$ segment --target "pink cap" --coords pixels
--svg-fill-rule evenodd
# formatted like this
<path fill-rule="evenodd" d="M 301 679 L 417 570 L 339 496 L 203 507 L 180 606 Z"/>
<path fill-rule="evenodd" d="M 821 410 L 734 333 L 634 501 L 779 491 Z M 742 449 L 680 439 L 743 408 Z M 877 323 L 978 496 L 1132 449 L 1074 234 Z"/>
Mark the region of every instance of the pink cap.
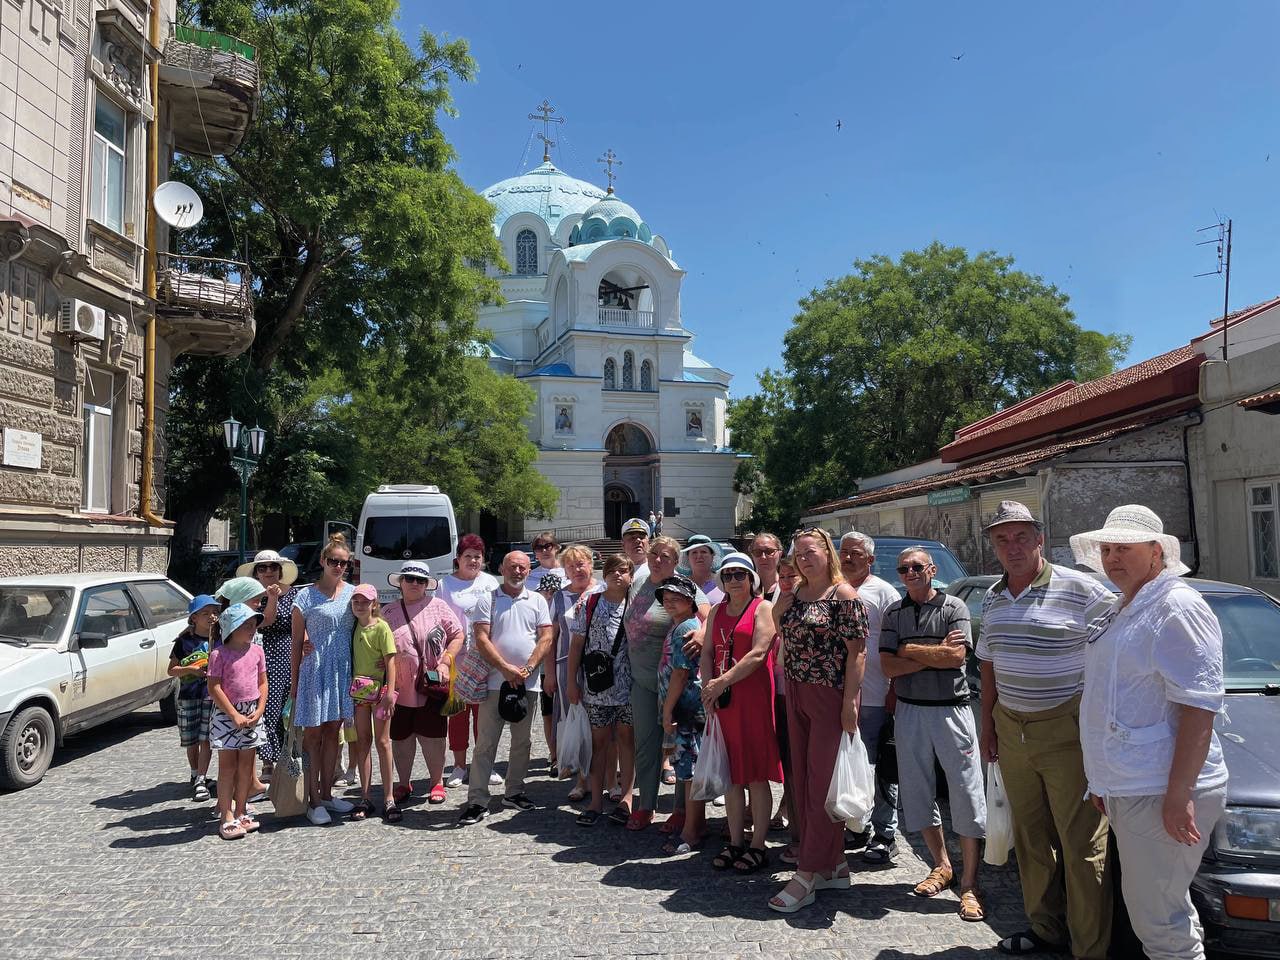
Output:
<path fill-rule="evenodd" d="M 377 590 L 373 585 L 366 583 L 362 583 L 355 588 L 354 593 L 354 597 L 359 597 L 368 600 L 373 601 L 377 600 L 378 596 Z"/>

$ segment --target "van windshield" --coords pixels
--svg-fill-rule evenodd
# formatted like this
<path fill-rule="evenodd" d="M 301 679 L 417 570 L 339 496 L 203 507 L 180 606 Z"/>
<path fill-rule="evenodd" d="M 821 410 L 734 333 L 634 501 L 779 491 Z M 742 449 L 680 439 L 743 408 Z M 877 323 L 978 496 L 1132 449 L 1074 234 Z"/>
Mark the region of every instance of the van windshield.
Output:
<path fill-rule="evenodd" d="M 449 555 L 452 551 L 449 522 L 446 516 L 373 516 L 366 520 L 363 545 L 364 556 L 373 559 L 397 562 L 408 559 L 425 559 Z"/>

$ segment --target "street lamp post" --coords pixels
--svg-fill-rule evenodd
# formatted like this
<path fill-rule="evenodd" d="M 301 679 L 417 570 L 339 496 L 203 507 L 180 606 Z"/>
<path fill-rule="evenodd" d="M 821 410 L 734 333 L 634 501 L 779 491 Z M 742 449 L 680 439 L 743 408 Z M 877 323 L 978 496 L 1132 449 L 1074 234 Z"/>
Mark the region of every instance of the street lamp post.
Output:
<path fill-rule="evenodd" d="M 224 443 L 230 455 L 231 465 L 238 475 L 241 483 L 239 550 L 241 563 L 246 562 L 247 546 L 247 529 L 248 485 L 261 457 L 266 438 L 266 431 L 258 425 L 245 431 L 240 423 L 232 416 L 222 423 L 224 434 Z"/>

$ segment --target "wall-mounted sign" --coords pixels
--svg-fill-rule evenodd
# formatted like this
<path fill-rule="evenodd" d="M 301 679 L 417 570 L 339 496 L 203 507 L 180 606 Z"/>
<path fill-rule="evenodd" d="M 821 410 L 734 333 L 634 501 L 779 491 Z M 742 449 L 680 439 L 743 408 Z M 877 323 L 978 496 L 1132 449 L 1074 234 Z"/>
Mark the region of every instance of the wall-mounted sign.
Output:
<path fill-rule="evenodd" d="M 932 506 L 942 506 L 967 502 L 971 499 L 971 490 L 967 485 L 928 492 L 927 497 L 927 505 Z"/>
<path fill-rule="evenodd" d="M 40 469 L 42 453 L 42 437 L 40 433 L 10 428 L 3 428 L 3 465 L 34 469 Z"/>

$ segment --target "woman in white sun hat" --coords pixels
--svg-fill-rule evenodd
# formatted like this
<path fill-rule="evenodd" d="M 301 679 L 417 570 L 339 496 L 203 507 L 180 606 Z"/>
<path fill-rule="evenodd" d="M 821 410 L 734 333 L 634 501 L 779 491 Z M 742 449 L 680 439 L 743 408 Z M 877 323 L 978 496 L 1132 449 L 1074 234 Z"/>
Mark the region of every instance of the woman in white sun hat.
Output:
<path fill-rule="evenodd" d="M 1121 594 L 1114 608 L 1094 625 L 1088 638 L 1080 719 L 1084 764 L 1092 802 L 1109 817 L 1122 865 L 1123 893 L 1133 926 L 1150 958 L 1204 958 L 1202 931 L 1188 889 L 1225 805 L 1227 772 L 1213 723 L 1224 702 L 1221 627 L 1201 594 L 1180 578 L 1189 570 L 1180 560 L 1178 539 L 1164 532 L 1161 518 L 1143 505 L 1125 505 L 1112 510 L 1102 528 L 1070 537 L 1076 561 L 1108 576 Z"/>

